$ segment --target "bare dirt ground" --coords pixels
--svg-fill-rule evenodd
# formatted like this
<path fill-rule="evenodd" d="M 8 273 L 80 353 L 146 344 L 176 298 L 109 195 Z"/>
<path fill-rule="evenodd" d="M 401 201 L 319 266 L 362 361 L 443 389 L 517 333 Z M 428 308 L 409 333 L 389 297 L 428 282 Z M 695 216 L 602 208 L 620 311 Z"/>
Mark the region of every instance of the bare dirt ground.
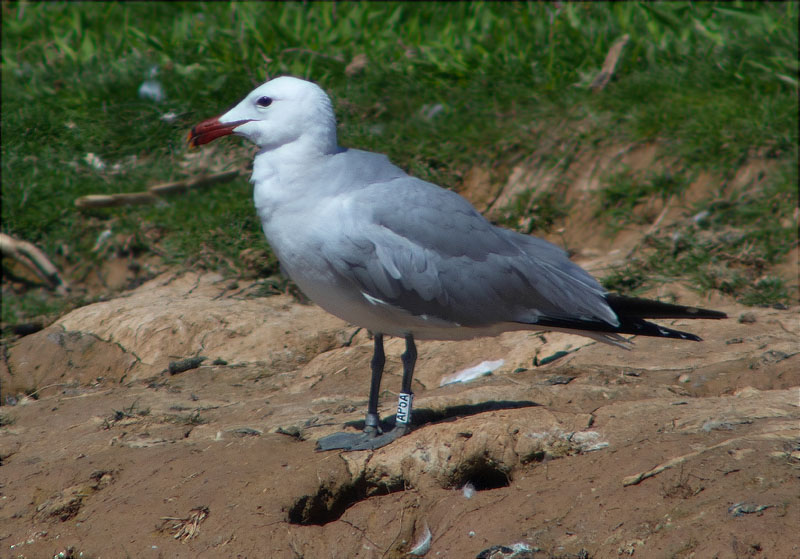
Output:
<path fill-rule="evenodd" d="M 42 331 L 22 338 L 6 348 L 0 376 L 3 397 L 16 405 L 0 407 L 0 557 L 166 557 L 391 558 L 419 556 L 449 558 L 788 558 L 800 555 L 800 309 L 749 308 L 716 296 L 706 300 L 677 283 L 650 293 L 729 312 L 725 321 L 664 321 L 703 336 L 703 343 L 638 338 L 630 352 L 564 334 L 520 332 L 470 342 L 420 342 L 415 385 L 415 431 L 375 452 L 314 452 L 315 441 L 344 427 L 359 428 L 365 411 L 372 346 L 368 334 L 288 295 L 261 297 L 255 284 L 199 273 L 166 273 L 113 299 L 76 309 Z M 592 270 L 633 250 L 645 230 L 606 239 L 587 226 L 582 240 L 576 223 L 565 224 L 573 244 L 587 248 L 575 258 Z M 402 340 L 390 340 L 380 415 L 391 417 L 400 383 Z M 493 373 L 468 383 L 441 385 L 443 377 L 482 361 L 504 361 Z M 473 199 L 496 200 L 498 195 L 467 184 L 464 191 Z M 656 212 L 664 223 L 680 213 L 675 200 Z M 185 370 L 176 370 L 174 363 L 193 356 L 206 359 Z M 542 181 L 518 172 L 513 180 Z M 591 185 L 590 172 L 575 187 Z"/>

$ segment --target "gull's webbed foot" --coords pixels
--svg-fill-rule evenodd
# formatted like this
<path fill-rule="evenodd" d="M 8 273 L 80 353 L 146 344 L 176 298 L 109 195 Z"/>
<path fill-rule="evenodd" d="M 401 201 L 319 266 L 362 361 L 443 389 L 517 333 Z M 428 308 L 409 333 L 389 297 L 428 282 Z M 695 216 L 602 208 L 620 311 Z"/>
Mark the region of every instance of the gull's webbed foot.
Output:
<path fill-rule="evenodd" d="M 404 369 L 403 390 L 399 393 L 395 427 L 390 431 L 386 432 L 382 430 L 377 412 L 377 401 L 380 376 L 378 371 L 382 371 L 384 359 L 383 355 L 382 336 L 376 336 L 375 355 L 373 359 L 373 378 L 370 391 L 370 409 L 376 411 L 370 411 L 366 414 L 364 431 L 360 433 L 336 433 L 319 439 L 317 443 L 317 451 L 340 450 L 350 451 L 363 450 L 374 450 L 387 445 L 411 431 L 410 426 L 413 396 L 410 387 L 414 363 L 416 359 L 416 349 L 411 336 L 407 336 L 407 350 L 403 357 Z"/>
<path fill-rule="evenodd" d="M 385 446 L 409 432 L 410 428 L 405 424 L 399 424 L 389 431 L 382 433 L 375 429 L 366 428 L 364 432 L 360 433 L 336 433 L 320 439 L 317 443 L 317 451 L 340 450 L 350 451 L 363 450 L 373 450 Z"/>

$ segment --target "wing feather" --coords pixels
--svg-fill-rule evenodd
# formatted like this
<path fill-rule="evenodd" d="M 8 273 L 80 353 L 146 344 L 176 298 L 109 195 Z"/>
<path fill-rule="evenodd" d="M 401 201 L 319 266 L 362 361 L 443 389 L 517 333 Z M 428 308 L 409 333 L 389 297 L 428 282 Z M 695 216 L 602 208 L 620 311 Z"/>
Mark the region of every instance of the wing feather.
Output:
<path fill-rule="evenodd" d="M 323 249 L 331 266 L 343 279 L 353 282 L 363 293 L 416 314 L 434 317 L 466 326 L 484 326 L 501 322 L 536 322 L 540 317 L 600 320 L 616 326 L 617 317 L 604 300 L 605 292 L 590 275 L 571 262 L 563 250 L 543 240 L 494 227 L 459 195 L 420 180 L 406 176 L 374 184 L 350 195 L 338 218 L 345 234 L 326 239 Z"/>

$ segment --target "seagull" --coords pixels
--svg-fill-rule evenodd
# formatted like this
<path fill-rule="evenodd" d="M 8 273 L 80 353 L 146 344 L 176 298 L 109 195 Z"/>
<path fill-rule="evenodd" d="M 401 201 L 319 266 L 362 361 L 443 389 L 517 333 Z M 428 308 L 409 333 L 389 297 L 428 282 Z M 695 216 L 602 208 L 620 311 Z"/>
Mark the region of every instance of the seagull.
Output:
<path fill-rule="evenodd" d="M 721 312 L 608 293 L 590 274 L 571 261 L 564 250 L 544 240 L 492 225 L 467 200 L 456 193 L 407 174 L 384 155 L 338 146 L 334 105 L 324 90 L 312 82 L 284 75 L 262 84 L 224 114 L 201 122 L 190 130 L 187 143 L 193 148 L 230 134 L 244 137 L 259 148 L 253 164 L 254 203 L 265 235 L 284 271 L 309 298 L 325 310 L 372 333 L 374 342 L 369 397 L 363 432 L 336 433 L 318 440 L 318 450 L 366 450 L 379 448 L 410 432 L 413 397 L 412 381 L 417 355 L 415 339 L 463 340 L 517 330 L 544 330 L 574 333 L 628 349 L 633 344 L 621 334 L 701 341 L 700 337 L 644 320 L 677 318 L 718 319 L 727 317 Z M 385 362 L 383 336 L 404 337 L 402 386 L 393 428 L 383 427 L 378 414 L 379 389 Z"/>

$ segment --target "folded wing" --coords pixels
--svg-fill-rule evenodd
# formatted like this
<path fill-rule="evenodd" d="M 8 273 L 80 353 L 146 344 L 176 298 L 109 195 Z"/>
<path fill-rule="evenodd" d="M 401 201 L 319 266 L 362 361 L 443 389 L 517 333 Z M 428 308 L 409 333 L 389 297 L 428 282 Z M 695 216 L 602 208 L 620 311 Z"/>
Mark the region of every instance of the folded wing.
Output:
<path fill-rule="evenodd" d="M 493 226 L 459 195 L 410 176 L 372 185 L 349 196 L 339 220 L 344 234 L 326 240 L 325 254 L 331 255 L 329 263 L 340 276 L 353 283 L 367 296 L 398 307 L 417 315 L 425 315 L 471 327 L 479 327 L 505 322 L 537 323 L 545 318 L 599 321 L 613 328 L 619 322 L 605 299 L 603 289 L 591 276 L 569 260 L 565 252 L 550 243 Z"/>

